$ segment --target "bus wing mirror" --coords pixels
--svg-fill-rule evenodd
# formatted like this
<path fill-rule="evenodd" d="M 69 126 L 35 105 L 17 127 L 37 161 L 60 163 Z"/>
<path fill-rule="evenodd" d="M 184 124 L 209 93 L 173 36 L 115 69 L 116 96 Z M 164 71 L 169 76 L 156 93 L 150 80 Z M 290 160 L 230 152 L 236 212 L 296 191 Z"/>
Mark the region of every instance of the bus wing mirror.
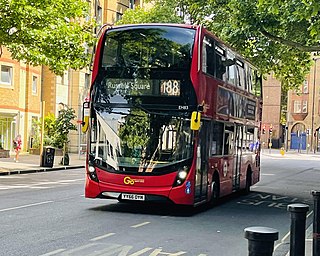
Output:
<path fill-rule="evenodd" d="M 90 109 L 89 102 L 85 102 L 83 103 L 82 116 L 82 132 L 85 133 L 87 132 L 89 125 Z"/>
<path fill-rule="evenodd" d="M 193 113 L 192 111 L 191 120 L 190 126 L 191 130 L 198 130 L 200 129 L 201 113 L 197 111 L 194 111 Z"/>

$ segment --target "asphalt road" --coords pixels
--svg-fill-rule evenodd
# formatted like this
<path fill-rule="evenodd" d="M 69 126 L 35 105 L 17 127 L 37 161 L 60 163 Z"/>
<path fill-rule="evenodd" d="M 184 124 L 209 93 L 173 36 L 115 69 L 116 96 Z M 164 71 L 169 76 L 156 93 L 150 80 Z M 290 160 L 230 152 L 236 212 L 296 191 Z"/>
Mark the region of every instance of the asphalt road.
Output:
<path fill-rule="evenodd" d="M 261 181 L 253 188 L 253 192 L 246 196 L 236 195 L 231 196 L 221 201 L 220 205 L 210 209 L 203 207 L 191 213 L 187 209 L 161 205 L 127 204 L 109 200 L 93 200 L 84 198 L 84 170 L 80 169 L 18 175 L 4 176 L 0 177 L 0 255 L 20 256 L 25 255 L 80 255 L 149 256 L 167 255 L 174 256 L 182 255 L 191 256 L 247 256 L 247 241 L 244 237 L 243 228 L 254 226 L 264 226 L 279 229 L 280 237 L 276 244 L 276 250 L 274 255 L 282 255 L 283 243 L 289 230 L 290 218 L 286 205 L 293 203 L 312 203 L 310 191 L 317 188 L 320 174 L 319 160 L 315 158 L 307 159 L 303 158 L 293 159 L 274 157 L 263 157 L 263 164 Z"/>

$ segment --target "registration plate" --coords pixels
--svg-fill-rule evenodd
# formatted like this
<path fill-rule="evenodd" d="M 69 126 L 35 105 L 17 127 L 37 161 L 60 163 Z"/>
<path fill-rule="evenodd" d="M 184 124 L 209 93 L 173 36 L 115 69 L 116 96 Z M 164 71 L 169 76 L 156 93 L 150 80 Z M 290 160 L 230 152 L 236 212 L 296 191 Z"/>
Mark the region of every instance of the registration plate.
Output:
<path fill-rule="evenodd" d="M 121 194 L 121 199 L 126 200 L 131 200 L 144 201 L 145 199 L 145 195 L 133 194 Z"/>

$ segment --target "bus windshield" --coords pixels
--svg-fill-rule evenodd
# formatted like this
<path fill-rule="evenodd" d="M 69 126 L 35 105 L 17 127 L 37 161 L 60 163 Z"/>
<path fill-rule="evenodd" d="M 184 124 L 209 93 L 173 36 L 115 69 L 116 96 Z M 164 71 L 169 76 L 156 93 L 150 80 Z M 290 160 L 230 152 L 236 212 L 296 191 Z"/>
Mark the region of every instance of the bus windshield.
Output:
<path fill-rule="evenodd" d="M 92 127 L 91 134 L 90 155 L 91 159 L 103 166 L 109 171 L 136 173 L 140 172 L 147 173 L 161 173 L 170 171 L 170 166 L 178 167 L 184 164 L 191 159 L 193 150 L 192 143 L 192 133 L 190 129 L 190 121 L 182 117 L 147 112 L 139 108 L 119 108 L 109 112 L 99 110 L 95 112 L 94 123 Z"/>

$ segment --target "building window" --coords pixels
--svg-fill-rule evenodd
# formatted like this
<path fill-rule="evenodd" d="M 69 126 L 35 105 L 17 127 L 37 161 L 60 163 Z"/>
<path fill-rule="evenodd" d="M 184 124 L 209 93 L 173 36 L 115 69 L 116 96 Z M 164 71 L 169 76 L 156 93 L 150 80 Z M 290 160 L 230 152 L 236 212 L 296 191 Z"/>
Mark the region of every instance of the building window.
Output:
<path fill-rule="evenodd" d="M 97 8 L 97 20 L 96 20 L 99 26 L 100 25 L 102 24 L 102 8 L 103 7 L 99 6 Z"/>
<path fill-rule="evenodd" d="M 12 86 L 12 80 L 13 72 L 13 68 L 11 66 L 1 65 L 1 73 L 0 80 L 1 84 L 3 84 L 7 85 Z"/>
<path fill-rule="evenodd" d="M 122 19 L 122 16 L 123 14 L 119 12 L 117 12 L 116 15 L 116 21 L 118 21 Z"/>
<path fill-rule="evenodd" d="M 134 0 L 130 0 L 129 3 L 129 7 L 130 9 L 134 9 L 135 7 L 135 5 Z"/>
<path fill-rule="evenodd" d="M 301 113 L 301 101 L 295 100 L 294 103 L 294 111 L 292 112 L 297 113 Z"/>
<path fill-rule="evenodd" d="M 303 88 L 302 92 L 304 93 L 308 93 L 308 82 L 309 81 L 305 80 L 304 79 Z"/>
<path fill-rule="evenodd" d="M 308 103 L 305 99 L 303 102 L 302 100 L 302 113 L 307 113 L 308 111 Z"/>
<path fill-rule="evenodd" d="M 33 76 L 32 79 L 32 94 L 35 95 L 37 94 L 37 89 L 38 77 L 37 76 Z"/>
<path fill-rule="evenodd" d="M 90 74 L 85 73 L 85 82 L 84 86 L 85 84 L 85 89 L 89 89 L 90 87 Z"/>

